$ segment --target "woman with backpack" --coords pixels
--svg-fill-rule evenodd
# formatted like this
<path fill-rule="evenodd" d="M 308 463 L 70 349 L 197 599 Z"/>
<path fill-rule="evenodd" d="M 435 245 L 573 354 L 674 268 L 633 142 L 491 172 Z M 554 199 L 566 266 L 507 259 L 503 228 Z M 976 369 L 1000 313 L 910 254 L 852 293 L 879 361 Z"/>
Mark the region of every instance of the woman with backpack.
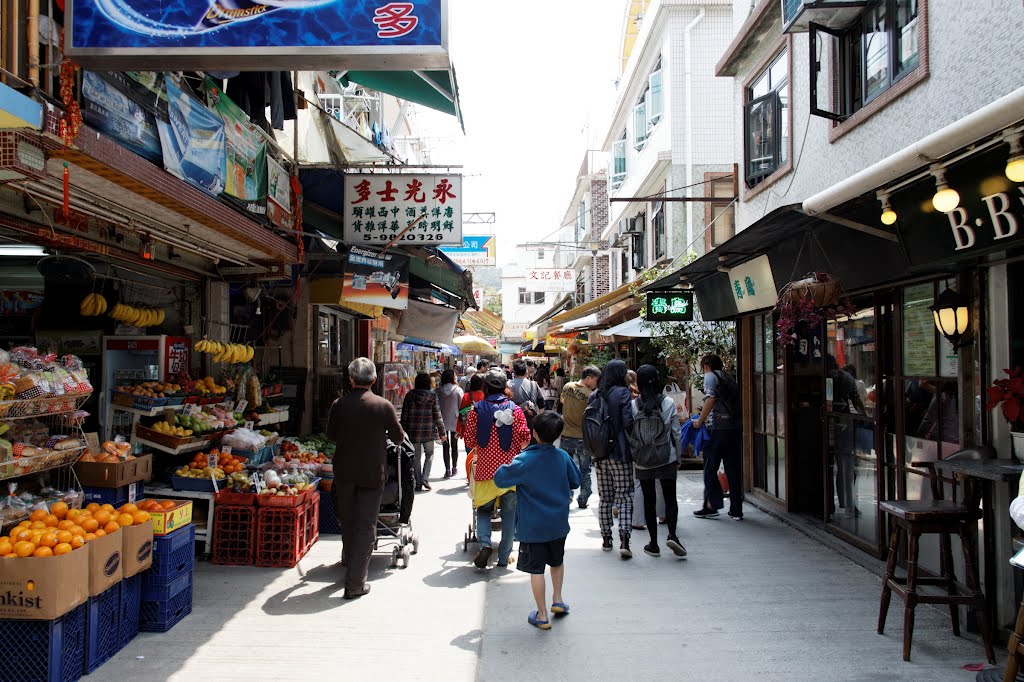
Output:
<path fill-rule="evenodd" d="M 639 396 L 631 402 L 632 424 L 627 434 L 636 475 L 643 493 L 644 515 L 651 540 L 644 548 L 646 554 L 659 557 L 656 485 L 659 481 L 663 493 L 668 534 L 667 545 L 677 557 L 686 557 L 686 551 L 676 534 L 678 507 L 676 496 L 680 428 L 674 401 L 664 393 L 664 384 L 657 369 L 652 365 L 644 364 L 637 371 Z"/>
<path fill-rule="evenodd" d="M 631 395 L 626 383 L 627 367 L 623 360 L 611 360 L 604 369 L 596 391 L 591 394 L 584 416 L 584 444 L 595 463 L 600 501 L 598 515 L 602 538 L 602 549 L 610 552 L 613 548 L 612 533 L 613 507 L 617 507 L 621 558 L 631 559 L 630 540 L 633 511 L 634 474 L 630 451 L 625 434 L 632 424 Z M 598 427 L 591 415 L 607 418 Z M 602 431 L 600 436 L 593 431 Z"/>
<path fill-rule="evenodd" d="M 738 521 L 743 520 L 742 439 L 742 422 L 740 390 L 736 380 L 723 370 L 723 363 L 719 355 L 709 354 L 701 359 L 702 370 L 705 374 L 703 391 L 706 397 L 701 412 L 693 421 L 693 428 L 700 429 L 707 423 L 709 439 L 704 448 L 704 503 L 700 509 L 693 512 L 697 518 L 716 518 L 724 504 L 723 492 L 718 475 L 719 465 L 723 466 L 727 477 L 730 499 L 729 517 Z"/>

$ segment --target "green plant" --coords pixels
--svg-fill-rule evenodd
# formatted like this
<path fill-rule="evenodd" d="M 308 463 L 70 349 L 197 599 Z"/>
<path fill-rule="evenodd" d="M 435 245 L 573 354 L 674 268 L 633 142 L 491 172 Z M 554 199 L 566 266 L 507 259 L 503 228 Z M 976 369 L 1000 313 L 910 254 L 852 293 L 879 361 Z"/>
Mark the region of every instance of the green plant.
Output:
<path fill-rule="evenodd" d="M 688 369 L 692 385 L 696 388 L 702 388 L 703 382 L 699 364 L 701 357 L 708 354 L 720 355 L 727 368 L 734 367 L 736 354 L 735 324 L 731 322 L 705 321 L 701 314 L 698 300 L 694 308 L 694 320 L 690 322 L 648 322 L 644 324 L 654 331 L 650 340 L 667 364 L 680 364 Z M 665 268 L 656 268 L 644 272 L 631 289 L 635 298 L 641 305 L 641 317 L 646 317 L 646 295 L 641 288 L 665 275 Z M 684 261 L 684 265 L 696 260 L 696 254 L 690 253 Z"/>

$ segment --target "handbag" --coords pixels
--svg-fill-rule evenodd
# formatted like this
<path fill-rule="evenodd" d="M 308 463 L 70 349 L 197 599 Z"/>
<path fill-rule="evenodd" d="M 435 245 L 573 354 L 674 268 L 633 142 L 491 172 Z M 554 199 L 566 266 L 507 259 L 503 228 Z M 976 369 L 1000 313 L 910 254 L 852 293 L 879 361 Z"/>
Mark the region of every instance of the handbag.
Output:
<path fill-rule="evenodd" d="M 718 478 L 723 494 L 729 494 L 729 487 L 728 478 L 724 470 L 721 468 L 718 472 Z"/>
<path fill-rule="evenodd" d="M 682 391 L 677 383 L 674 382 L 666 386 L 665 391 L 665 395 L 673 400 L 676 405 L 677 414 L 688 414 L 689 412 L 687 404 L 688 400 L 687 395 L 684 391 Z"/>

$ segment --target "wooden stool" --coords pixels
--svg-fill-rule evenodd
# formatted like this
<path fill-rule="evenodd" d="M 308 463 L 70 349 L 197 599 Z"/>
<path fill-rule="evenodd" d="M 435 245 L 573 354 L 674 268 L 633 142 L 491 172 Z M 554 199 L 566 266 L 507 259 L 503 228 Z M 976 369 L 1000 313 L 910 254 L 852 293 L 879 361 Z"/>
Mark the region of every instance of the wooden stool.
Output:
<path fill-rule="evenodd" d="M 909 661 L 914 623 L 914 609 L 918 603 L 949 604 L 954 636 L 960 636 L 958 605 L 966 605 L 975 608 L 988 660 L 994 664 L 995 660 L 984 595 L 979 586 L 977 569 L 973 559 L 976 549 L 970 524 L 975 524 L 980 517 L 980 511 L 952 501 L 936 500 L 932 501 L 884 501 L 879 503 L 880 510 L 889 514 L 893 525 L 890 540 L 886 574 L 882 589 L 877 631 L 883 633 L 892 591 L 896 592 L 905 602 L 903 652 L 903 660 Z M 918 575 L 919 542 L 921 534 L 940 533 L 940 576 L 926 577 Z M 967 585 L 957 582 L 954 575 L 950 537 L 953 533 L 959 535 L 963 553 Z M 907 573 L 905 577 L 895 577 L 895 571 L 901 535 L 908 536 Z M 939 586 L 945 589 L 945 593 L 918 590 L 923 586 Z"/>

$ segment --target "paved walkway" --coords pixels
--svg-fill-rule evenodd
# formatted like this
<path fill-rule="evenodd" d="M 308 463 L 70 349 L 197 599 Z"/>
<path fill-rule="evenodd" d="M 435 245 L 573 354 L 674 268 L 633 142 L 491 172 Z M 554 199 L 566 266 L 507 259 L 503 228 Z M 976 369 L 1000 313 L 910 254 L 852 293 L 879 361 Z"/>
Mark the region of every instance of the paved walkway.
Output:
<path fill-rule="evenodd" d="M 946 614 L 919 606 L 912 662 L 901 661 L 902 603 L 894 599 L 885 636 L 875 635 L 880 580 L 864 569 L 749 505 L 742 524 L 726 518 L 699 521 L 691 516 L 701 492 L 697 473 L 680 473 L 681 537 L 690 554 L 682 562 L 665 553 L 658 560 L 642 554 L 646 533 L 634 535 L 635 558 L 627 562 L 601 550 L 596 508 L 572 511 L 572 532 L 567 543 L 565 596 L 574 612 L 544 633 L 525 624 L 532 602 L 525 574 L 507 570 L 476 571 L 460 545 L 470 517 L 465 488 L 454 481 L 434 483 L 434 492 L 418 495 L 414 518 L 423 542 L 409 569 L 389 569 L 383 553 L 371 564 L 372 595 L 349 603 L 342 598 L 339 539 L 323 538 L 295 570 L 196 566 L 194 612 L 166 635 L 143 634 L 93 676 L 102 679 L 185 680 L 324 680 L 384 678 L 437 680 L 626 679 L 740 680 L 973 680 L 960 666 L 985 660 L 977 637 L 953 638 Z"/>

